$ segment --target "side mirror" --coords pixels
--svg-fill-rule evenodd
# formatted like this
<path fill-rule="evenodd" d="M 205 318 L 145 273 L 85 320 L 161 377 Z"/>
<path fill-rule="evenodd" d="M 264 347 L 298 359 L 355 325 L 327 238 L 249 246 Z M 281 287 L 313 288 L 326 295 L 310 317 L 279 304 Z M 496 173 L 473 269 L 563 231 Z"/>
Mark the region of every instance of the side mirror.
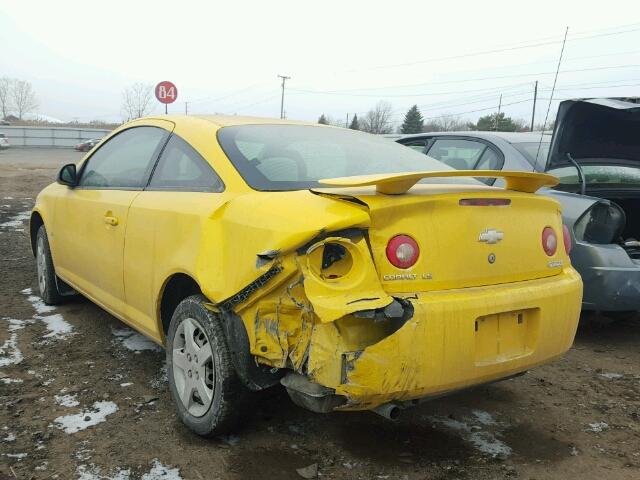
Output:
<path fill-rule="evenodd" d="M 78 181 L 76 168 L 75 164 L 71 163 L 63 166 L 59 172 L 57 179 L 57 183 L 71 187 L 75 187 Z"/>

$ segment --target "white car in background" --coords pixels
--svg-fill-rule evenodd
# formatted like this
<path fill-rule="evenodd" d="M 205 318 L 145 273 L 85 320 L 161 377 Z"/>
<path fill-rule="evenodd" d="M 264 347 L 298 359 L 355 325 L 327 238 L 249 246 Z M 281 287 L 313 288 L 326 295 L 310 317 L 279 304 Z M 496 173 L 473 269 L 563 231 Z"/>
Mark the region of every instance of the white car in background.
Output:
<path fill-rule="evenodd" d="M 6 134 L 2 133 L 0 133 L 0 150 L 9 148 L 10 146 L 9 142 L 6 136 Z"/>

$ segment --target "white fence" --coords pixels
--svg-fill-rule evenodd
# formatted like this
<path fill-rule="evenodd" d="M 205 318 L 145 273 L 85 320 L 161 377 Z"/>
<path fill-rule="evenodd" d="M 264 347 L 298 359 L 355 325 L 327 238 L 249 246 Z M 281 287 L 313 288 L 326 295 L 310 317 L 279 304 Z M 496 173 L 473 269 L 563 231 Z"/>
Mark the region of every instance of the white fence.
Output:
<path fill-rule="evenodd" d="M 73 148 L 76 144 L 86 140 L 103 137 L 111 130 L 84 128 L 55 127 L 11 126 L 0 126 L 0 133 L 4 133 L 7 137 L 11 147 L 22 147 Z"/>

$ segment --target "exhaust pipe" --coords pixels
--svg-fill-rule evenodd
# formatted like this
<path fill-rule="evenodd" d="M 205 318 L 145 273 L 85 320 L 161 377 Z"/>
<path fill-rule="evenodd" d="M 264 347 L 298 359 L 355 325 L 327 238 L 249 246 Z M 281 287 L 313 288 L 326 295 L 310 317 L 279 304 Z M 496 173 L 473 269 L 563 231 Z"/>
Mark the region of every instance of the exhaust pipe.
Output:
<path fill-rule="evenodd" d="M 399 417 L 400 413 L 400 409 L 398 405 L 392 403 L 388 403 L 379 406 L 373 409 L 373 412 L 389 420 L 396 421 Z"/>

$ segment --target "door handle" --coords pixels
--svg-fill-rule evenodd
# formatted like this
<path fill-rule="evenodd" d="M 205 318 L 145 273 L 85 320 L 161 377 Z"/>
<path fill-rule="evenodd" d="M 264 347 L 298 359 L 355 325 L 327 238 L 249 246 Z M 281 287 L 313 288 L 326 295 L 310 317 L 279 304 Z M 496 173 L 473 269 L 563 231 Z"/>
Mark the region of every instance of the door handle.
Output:
<path fill-rule="evenodd" d="M 118 221 L 117 217 L 111 216 L 105 216 L 104 219 L 105 223 L 113 226 L 117 226 L 119 222 Z"/>

